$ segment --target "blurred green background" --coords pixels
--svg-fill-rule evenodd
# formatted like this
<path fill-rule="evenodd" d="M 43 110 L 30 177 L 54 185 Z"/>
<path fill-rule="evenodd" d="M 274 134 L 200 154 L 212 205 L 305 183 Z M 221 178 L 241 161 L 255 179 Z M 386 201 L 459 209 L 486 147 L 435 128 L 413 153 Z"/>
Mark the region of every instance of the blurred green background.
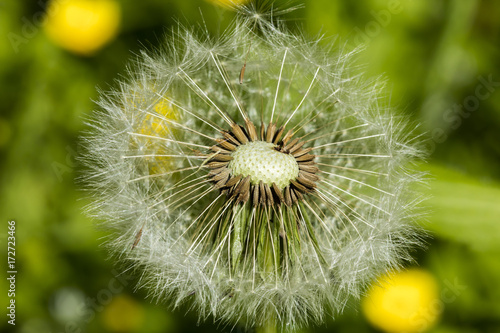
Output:
<path fill-rule="evenodd" d="M 116 0 L 122 23 L 105 45 L 76 51 L 70 49 L 51 35 L 47 26 L 55 14 L 47 9 L 47 1 L 0 0 L 0 177 L 1 265 L 0 294 L 2 313 L 0 331 L 35 332 L 229 332 L 231 328 L 208 321 L 197 325 L 196 316 L 183 308 L 172 312 L 166 305 L 150 303 L 144 291 L 134 289 L 136 278 L 118 275 L 101 244 L 103 235 L 81 211 L 86 203 L 75 181 L 80 169 L 77 160 L 79 134 L 85 129 L 84 118 L 95 108 L 96 86 L 106 90 L 115 86 L 132 56 L 144 49 L 153 49 L 160 44 L 166 31 L 180 22 L 193 25 L 205 22 L 214 35 L 232 19 L 233 12 L 203 0 Z M 292 30 L 299 24 L 311 35 L 339 36 L 349 48 L 363 42 L 367 46 L 361 57 L 369 75 L 385 74 L 392 103 L 411 120 L 422 124 L 420 131 L 426 133 L 430 158 L 420 167 L 430 173 L 428 215 L 424 222 L 432 237 L 428 239 L 427 250 L 415 250 L 416 264 L 435 276 L 441 292 L 429 311 L 439 316 L 439 322 L 428 332 L 500 332 L 500 0 L 308 0 L 303 7 L 285 16 Z M 15 329 L 7 323 L 6 313 L 8 284 L 6 279 L 7 245 L 8 220 L 16 220 L 17 312 Z M 320 326 L 313 326 L 302 332 L 377 332 L 366 320 L 357 302 L 352 302 L 343 315 Z M 104 18 L 102 25 L 89 32 L 92 41 L 109 29 Z M 68 27 L 67 34 L 73 42 L 80 37 Z M 451 290 L 455 297 L 444 297 Z M 58 0 L 63 4 L 73 0 Z M 245 331 L 237 326 L 235 332 Z"/>

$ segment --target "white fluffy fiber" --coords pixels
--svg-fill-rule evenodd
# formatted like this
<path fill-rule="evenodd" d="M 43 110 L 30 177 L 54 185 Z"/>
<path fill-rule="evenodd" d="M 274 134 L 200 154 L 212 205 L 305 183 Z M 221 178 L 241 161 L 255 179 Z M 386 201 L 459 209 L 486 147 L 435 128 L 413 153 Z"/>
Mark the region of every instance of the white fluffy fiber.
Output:
<path fill-rule="evenodd" d="M 404 121 L 393 116 L 381 93 L 381 82 L 362 77 L 353 59 L 354 54 L 333 43 L 326 50 L 320 41 L 293 34 L 249 8 L 240 8 L 239 17 L 229 31 L 217 38 L 195 33 L 181 27 L 166 39 L 164 49 L 152 55 L 146 53 L 133 65 L 128 79 L 121 82 L 115 91 L 103 92 L 99 107 L 89 122 L 91 129 L 85 139 L 85 162 L 89 170 L 85 178 L 93 201 L 90 211 L 110 233 L 107 244 L 116 257 L 141 274 L 140 285 L 148 289 L 153 297 L 174 305 L 186 302 L 193 305 L 203 319 L 211 315 L 217 320 L 259 325 L 275 318 L 283 326 L 298 327 L 310 321 L 321 322 L 325 316 L 340 312 L 349 297 L 359 297 L 366 285 L 378 274 L 397 267 L 405 260 L 409 260 L 408 249 L 419 243 L 412 226 L 418 202 L 412 190 L 414 183 L 420 181 L 421 175 L 408 169 L 418 152 L 410 143 L 410 135 Z M 286 268 L 284 274 L 274 275 L 268 272 L 231 272 L 227 262 L 193 247 L 193 229 L 201 223 L 212 223 L 218 216 L 209 212 L 215 201 L 225 200 L 204 177 L 203 160 L 195 158 L 196 152 L 214 144 L 210 138 L 220 138 L 217 128 L 229 129 L 221 111 L 243 126 L 240 107 L 244 108 L 253 122 L 260 126 L 261 116 L 268 123 L 274 110 L 273 120 L 282 124 L 293 114 L 286 129 L 301 125 L 295 136 L 310 140 L 305 147 L 320 147 L 314 151 L 320 171 L 317 194 L 307 196 L 300 213 L 310 219 L 320 247 L 316 250 L 301 227 L 301 253 L 297 264 Z M 249 52 L 243 83 L 239 85 L 239 73 Z M 174 112 L 175 116 L 165 116 L 165 108 Z M 324 257 L 324 263 L 318 259 L 318 252 Z"/>

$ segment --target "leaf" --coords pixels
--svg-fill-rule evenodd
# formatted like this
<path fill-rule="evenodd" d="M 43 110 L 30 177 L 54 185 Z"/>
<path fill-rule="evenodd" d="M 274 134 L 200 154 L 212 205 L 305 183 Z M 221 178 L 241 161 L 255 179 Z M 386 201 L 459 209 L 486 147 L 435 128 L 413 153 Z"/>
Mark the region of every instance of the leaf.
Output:
<path fill-rule="evenodd" d="M 430 186 L 431 199 L 427 202 L 431 211 L 429 216 L 430 224 L 425 226 L 437 236 L 466 244 L 476 251 L 500 251 L 500 184 L 482 182 L 476 179 L 469 177 L 451 169 L 431 164 L 427 169 L 431 174 L 433 179 Z"/>

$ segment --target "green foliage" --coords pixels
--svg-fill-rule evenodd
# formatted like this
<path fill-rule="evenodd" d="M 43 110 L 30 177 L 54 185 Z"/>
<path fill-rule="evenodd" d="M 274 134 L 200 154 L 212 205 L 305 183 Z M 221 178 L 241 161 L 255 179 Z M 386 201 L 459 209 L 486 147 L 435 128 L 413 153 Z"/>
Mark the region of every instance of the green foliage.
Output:
<path fill-rule="evenodd" d="M 500 214 L 500 185 L 491 183 L 485 183 L 447 168 L 431 166 L 429 170 L 433 179 L 430 184 L 432 198 L 428 202 L 431 211 L 428 228 L 437 236 L 467 245 L 470 249 L 480 252 L 500 252 L 500 244 L 499 240 L 500 230 L 499 218 Z"/>

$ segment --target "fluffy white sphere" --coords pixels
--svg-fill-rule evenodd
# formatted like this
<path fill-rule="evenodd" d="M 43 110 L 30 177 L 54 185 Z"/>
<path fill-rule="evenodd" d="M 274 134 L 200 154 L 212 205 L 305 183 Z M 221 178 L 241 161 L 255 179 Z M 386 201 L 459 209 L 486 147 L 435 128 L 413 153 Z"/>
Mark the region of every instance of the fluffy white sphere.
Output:
<path fill-rule="evenodd" d="M 407 250 L 417 242 L 411 221 L 416 215 L 415 207 L 418 202 L 411 190 L 421 176 L 408 168 L 418 152 L 411 144 L 405 122 L 395 117 L 381 95 L 381 84 L 376 80 L 366 79 L 356 71 L 352 53 L 334 44 L 323 50 L 318 41 L 292 34 L 244 6 L 233 27 L 221 37 L 199 36 L 181 28 L 167 39 L 165 49 L 154 55 L 144 55 L 116 91 L 104 93 L 90 124 L 93 132 L 86 139 L 87 152 L 84 157 L 89 170 L 86 180 L 93 193 L 91 211 L 110 232 L 109 248 L 120 258 L 142 274 L 140 282 L 153 296 L 176 305 L 186 302 L 194 304 L 203 318 L 209 315 L 228 321 L 257 326 L 271 320 L 294 328 L 310 320 L 321 322 L 325 314 L 340 312 L 350 296 L 358 297 L 366 284 L 378 274 L 396 267 L 409 257 Z M 267 146 L 276 148 L 266 154 L 259 151 Z"/>

